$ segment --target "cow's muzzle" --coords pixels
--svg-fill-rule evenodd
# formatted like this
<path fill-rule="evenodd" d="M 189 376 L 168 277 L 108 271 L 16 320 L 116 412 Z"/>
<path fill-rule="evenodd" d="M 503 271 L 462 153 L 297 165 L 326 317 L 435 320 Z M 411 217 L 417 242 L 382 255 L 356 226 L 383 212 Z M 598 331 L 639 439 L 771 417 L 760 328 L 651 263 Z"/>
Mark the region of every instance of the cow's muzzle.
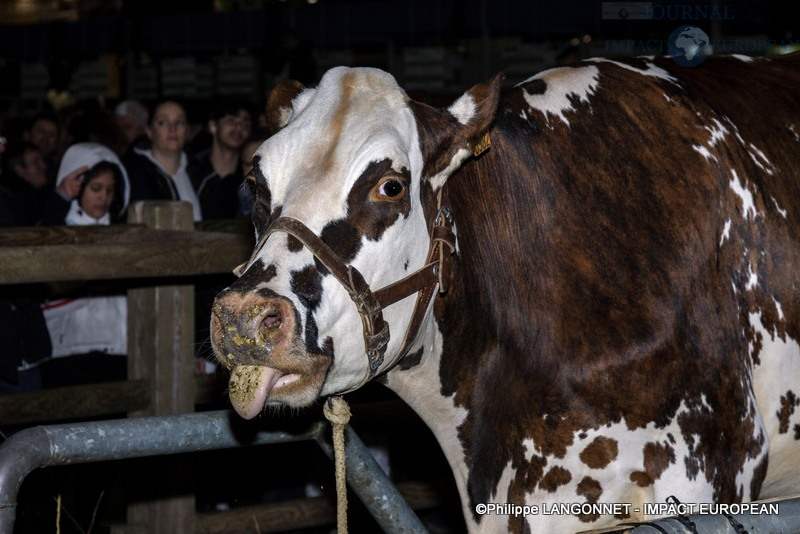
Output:
<path fill-rule="evenodd" d="M 329 358 L 307 352 L 302 341 L 297 310 L 288 299 L 262 291 L 242 292 L 229 288 L 218 295 L 213 307 L 211 321 L 211 343 L 217 358 L 231 373 L 229 384 L 229 394 L 233 406 L 242 417 L 249 419 L 256 416 L 273 396 L 277 396 L 277 402 L 297 406 L 303 406 L 313 401 L 318 395 L 331 362 Z"/>

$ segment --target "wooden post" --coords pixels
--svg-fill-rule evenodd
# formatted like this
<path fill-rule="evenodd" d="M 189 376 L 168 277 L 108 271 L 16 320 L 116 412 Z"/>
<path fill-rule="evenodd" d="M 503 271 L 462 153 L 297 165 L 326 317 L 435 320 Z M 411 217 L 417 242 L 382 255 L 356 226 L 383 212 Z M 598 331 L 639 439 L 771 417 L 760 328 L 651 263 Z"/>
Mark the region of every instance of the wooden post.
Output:
<path fill-rule="evenodd" d="M 150 405 L 147 409 L 135 412 L 130 416 L 168 415 L 193 412 L 195 392 L 194 367 L 194 289 L 192 285 L 176 285 L 131 289 L 128 293 L 128 380 L 143 379 L 149 381 L 151 394 Z M 156 501 L 147 501 L 128 504 L 128 532 L 140 531 L 156 534 L 173 534 L 179 532 L 195 532 L 195 500 L 194 495 L 179 495 Z M 129 210 L 128 222 L 142 224 L 155 229 L 194 230 L 191 204 L 163 201 L 134 202 Z M 164 469 L 154 474 L 153 486 L 163 488 L 184 477 L 171 463 L 165 463 Z"/>

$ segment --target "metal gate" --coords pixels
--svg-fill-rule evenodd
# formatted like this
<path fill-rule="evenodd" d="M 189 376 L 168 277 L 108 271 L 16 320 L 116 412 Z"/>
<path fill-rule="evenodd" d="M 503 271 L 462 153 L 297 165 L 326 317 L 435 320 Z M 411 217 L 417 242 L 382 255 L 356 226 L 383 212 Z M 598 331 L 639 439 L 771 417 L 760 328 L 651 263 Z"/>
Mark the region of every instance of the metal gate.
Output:
<path fill-rule="evenodd" d="M 181 415 L 139 418 L 34 427 L 16 433 L 0 446 L 0 534 L 12 534 L 15 524 L 18 492 L 23 481 L 34 470 L 41 467 L 124 459 L 312 440 L 316 442 L 329 457 L 333 458 L 333 448 L 326 435 L 327 423 L 323 421 L 312 423 L 308 429 L 299 433 L 279 431 L 261 431 L 245 442 L 231 428 L 232 412 L 222 410 Z M 392 533 L 427 533 L 426 529 L 357 435 L 349 425 L 346 430 L 346 463 L 348 484 L 383 530 Z"/>

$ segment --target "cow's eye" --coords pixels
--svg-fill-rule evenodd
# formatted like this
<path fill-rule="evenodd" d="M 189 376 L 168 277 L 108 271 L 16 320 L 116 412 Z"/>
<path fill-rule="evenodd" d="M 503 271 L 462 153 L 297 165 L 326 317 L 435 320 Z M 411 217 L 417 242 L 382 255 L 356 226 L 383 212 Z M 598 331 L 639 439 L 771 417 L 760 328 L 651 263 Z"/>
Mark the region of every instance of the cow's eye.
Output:
<path fill-rule="evenodd" d="M 403 198 L 406 190 L 405 186 L 401 181 L 394 177 L 386 177 L 378 184 L 373 191 L 374 198 L 381 200 L 389 200 L 396 201 Z"/>

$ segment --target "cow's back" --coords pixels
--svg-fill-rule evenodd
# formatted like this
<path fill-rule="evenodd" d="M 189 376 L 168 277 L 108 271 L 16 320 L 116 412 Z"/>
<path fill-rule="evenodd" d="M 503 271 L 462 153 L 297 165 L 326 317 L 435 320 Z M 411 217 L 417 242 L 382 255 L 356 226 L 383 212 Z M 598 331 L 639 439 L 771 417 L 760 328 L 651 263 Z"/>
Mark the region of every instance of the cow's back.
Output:
<path fill-rule="evenodd" d="M 795 444 L 794 409 L 800 402 L 790 390 L 800 379 L 798 284 L 800 195 L 800 117 L 798 56 L 774 61 L 713 57 L 698 68 L 682 68 L 667 58 L 634 60 L 624 63 L 597 60 L 543 74 L 513 89 L 501 103 L 490 150 L 449 179 L 445 193 L 456 220 L 460 251 L 452 293 L 437 308 L 445 340 L 440 373 L 444 391 L 469 411 L 459 434 L 470 459 L 470 495 L 475 504 L 497 497 L 520 503 L 537 490 L 574 500 L 606 500 L 614 490 L 605 485 L 620 473 L 648 498 L 664 501 L 659 485 L 685 488 L 685 499 L 730 502 L 758 498 L 767 468 L 767 448 Z M 463 314 L 464 305 L 480 311 L 481 328 L 475 328 L 475 314 Z M 578 454 L 586 450 L 600 451 L 598 461 Z"/>

